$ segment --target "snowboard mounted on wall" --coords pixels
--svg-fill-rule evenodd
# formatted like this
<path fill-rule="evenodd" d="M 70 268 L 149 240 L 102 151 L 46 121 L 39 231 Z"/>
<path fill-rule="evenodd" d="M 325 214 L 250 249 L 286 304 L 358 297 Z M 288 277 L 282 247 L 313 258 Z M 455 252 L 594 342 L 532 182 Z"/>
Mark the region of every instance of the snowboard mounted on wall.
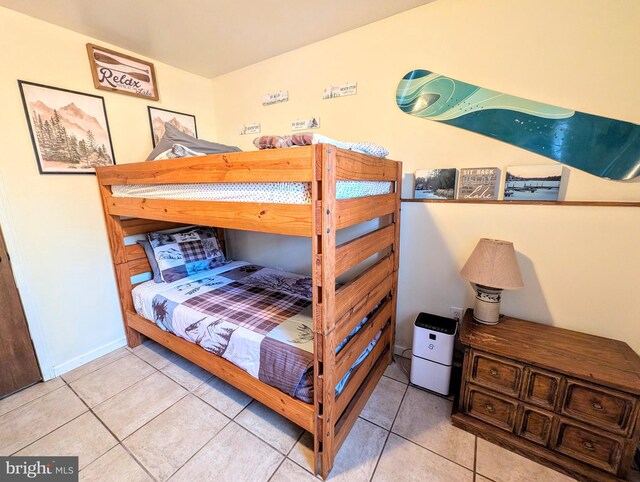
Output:
<path fill-rule="evenodd" d="M 600 177 L 616 180 L 629 180 L 640 175 L 640 125 L 557 107 L 493 91 L 425 70 L 414 70 L 405 75 L 398 85 L 396 99 L 398 107 L 407 114 L 448 124 L 497 139 L 579 169 Z"/>

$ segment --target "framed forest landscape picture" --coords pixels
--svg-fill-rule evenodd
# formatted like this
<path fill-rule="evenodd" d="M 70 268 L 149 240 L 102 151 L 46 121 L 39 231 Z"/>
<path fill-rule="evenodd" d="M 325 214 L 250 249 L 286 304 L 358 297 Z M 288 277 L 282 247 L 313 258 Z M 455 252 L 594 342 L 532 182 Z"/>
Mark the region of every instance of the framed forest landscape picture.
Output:
<path fill-rule="evenodd" d="M 429 199 L 450 200 L 454 199 L 455 194 L 457 171 L 455 168 L 448 168 L 445 169 L 416 170 L 415 174 L 414 195 L 414 199 Z"/>
<path fill-rule="evenodd" d="M 95 167 L 113 165 L 115 161 L 104 101 L 103 97 L 19 80 L 18 82 L 40 174 L 95 174 Z"/>
<path fill-rule="evenodd" d="M 89 43 L 85 47 L 87 47 L 92 76 L 95 88 L 153 100 L 159 99 L 154 65 L 149 62 Z"/>
<path fill-rule="evenodd" d="M 187 114 L 148 106 L 149 118 L 153 144 L 153 148 L 157 145 L 160 139 L 164 136 L 165 130 L 165 123 L 169 123 L 182 132 L 193 137 L 197 138 L 196 119 L 194 115 Z"/>

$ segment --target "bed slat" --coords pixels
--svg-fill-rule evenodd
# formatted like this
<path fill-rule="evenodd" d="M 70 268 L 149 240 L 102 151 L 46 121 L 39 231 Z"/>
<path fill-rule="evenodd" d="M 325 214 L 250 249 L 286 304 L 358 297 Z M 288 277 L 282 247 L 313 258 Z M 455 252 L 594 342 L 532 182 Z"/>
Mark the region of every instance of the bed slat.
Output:
<path fill-rule="evenodd" d="M 182 356 L 234 386 L 243 392 L 268 406 L 296 424 L 309 431 L 313 431 L 314 407 L 290 396 L 279 390 L 260 381 L 221 357 L 213 355 L 195 344 L 178 337 L 161 329 L 149 321 L 132 312 L 127 312 L 127 324 L 132 328 Z"/>
<path fill-rule="evenodd" d="M 133 277 L 140 274 L 150 272 L 151 268 L 147 258 L 145 257 L 143 258 L 136 259 L 128 262 L 130 275 Z"/>
<path fill-rule="evenodd" d="M 341 319 L 345 314 L 362 300 L 369 296 L 376 286 L 380 285 L 386 278 L 390 278 L 393 271 L 393 255 L 387 255 L 375 264 L 360 274 L 355 278 L 340 288 L 336 293 L 335 303 L 336 307 L 335 313 L 337 319 Z"/>
<path fill-rule="evenodd" d="M 123 231 L 125 237 L 142 234 L 155 231 L 159 231 L 181 227 L 185 226 L 185 224 L 158 220 L 134 218 L 132 219 L 127 219 L 121 220 L 121 224 Z"/>
<path fill-rule="evenodd" d="M 390 362 L 390 350 L 387 349 L 378 360 L 374 366 L 369 372 L 366 378 L 358 390 L 353 396 L 342 416 L 335 425 L 335 450 L 338 451 L 344 442 L 351 429 L 378 383 L 384 372 Z"/>
<path fill-rule="evenodd" d="M 396 193 L 388 193 L 390 194 L 376 195 L 342 200 L 336 201 L 336 229 L 341 229 L 373 219 L 379 217 L 393 213 L 396 206 Z"/>
<path fill-rule="evenodd" d="M 339 153 L 337 161 L 337 180 L 354 180 L 361 181 L 365 180 L 374 181 L 396 181 L 397 172 L 396 169 L 397 162 L 381 158 L 373 158 L 369 156 L 352 151 L 338 149 Z"/>
<path fill-rule="evenodd" d="M 392 304 L 390 300 L 387 300 L 357 333 L 342 349 L 336 357 L 336 380 L 341 380 L 375 336 L 384 326 L 389 320 L 391 316 L 391 310 Z"/>
<path fill-rule="evenodd" d="M 129 245 L 125 246 L 125 253 L 127 261 L 132 261 L 143 258 L 147 258 L 146 257 L 143 247 L 136 243 L 136 244 Z"/>
<path fill-rule="evenodd" d="M 339 276 L 366 259 L 384 249 L 392 245 L 394 241 L 394 225 L 390 224 L 375 231 L 366 234 L 341 245 L 336 248 L 336 262 L 335 275 Z"/>
<path fill-rule="evenodd" d="M 340 418 L 349 403 L 366 378 L 372 368 L 384 351 L 389 350 L 390 330 L 387 326 L 374 347 L 371 351 L 358 367 L 352 372 L 350 377 L 342 391 L 336 399 L 335 404 L 334 420 Z"/>
<path fill-rule="evenodd" d="M 153 199 L 123 198 L 112 198 L 108 202 L 107 207 L 110 214 L 117 215 L 169 221 L 176 223 L 194 224 L 272 233 L 302 236 L 311 236 L 311 205 L 234 202 L 194 201 Z"/>
<path fill-rule="evenodd" d="M 384 300 L 388 296 L 392 289 L 392 278 L 390 277 L 383 281 L 380 285 L 376 286 L 373 291 L 360 301 L 340 319 L 336 322 L 335 335 L 337 339 L 344 340 L 353 329 L 361 322 L 363 318 L 373 310 L 377 304 Z"/>
<path fill-rule="evenodd" d="M 200 183 L 216 183 L 225 182 L 232 183 L 255 182 L 312 182 L 312 145 L 293 149 L 280 149 L 230 153 L 120 165 L 115 169 L 95 169 L 99 174 L 99 182 L 103 185 Z"/>

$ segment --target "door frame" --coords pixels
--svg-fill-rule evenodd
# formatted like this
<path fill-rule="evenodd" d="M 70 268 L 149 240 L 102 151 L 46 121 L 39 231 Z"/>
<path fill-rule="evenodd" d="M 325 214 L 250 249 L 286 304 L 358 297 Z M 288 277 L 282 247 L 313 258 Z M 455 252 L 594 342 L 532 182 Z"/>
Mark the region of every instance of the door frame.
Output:
<path fill-rule="evenodd" d="M 36 303 L 23 267 L 26 266 L 26 261 L 18 250 L 13 251 L 11 247 L 19 245 L 18 238 L 13 228 L 12 218 L 2 178 L 0 176 L 0 224 L 2 228 L 7 250 L 10 256 L 10 261 L 16 286 L 20 296 L 39 367 L 44 381 L 56 378 L 50 355 L 51 351 L 46 339 L 41 321 L 37 315 Z"/>

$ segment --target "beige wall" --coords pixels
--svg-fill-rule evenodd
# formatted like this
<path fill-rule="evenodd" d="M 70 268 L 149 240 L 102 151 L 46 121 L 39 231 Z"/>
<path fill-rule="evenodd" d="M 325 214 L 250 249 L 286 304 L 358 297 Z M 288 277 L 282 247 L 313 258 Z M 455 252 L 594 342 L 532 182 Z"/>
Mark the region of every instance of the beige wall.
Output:
<path fill-rule="evenodd" d="M 203 137 L 213 137 L 213 125 L 211 81 L 156 62 L 160 102 L 149 102 L 141 99 L 94 89 L 85 48 L 86 42 L 104 43 L 0 7 L 0 106 L 0 128 L 2 143 L 0 149 L 0 224 L 4 232 L 32 334 L 45 377 L 63 372 L 124 344 L 122 322 L 95 176 L 79 175 L 39 175 L 16 80 L 19 79 L 104 96 L 111 134 L 117 164 L 143 160 L 152 148 L 146 105 L 150 105 L 196 114 L 199 134 Z"/>
<path fill-rule="evenodd" d="M 0 217 L 35 344 L 46 378 L 66 371 L 124 343 L 119 307 L 94 176 L 45 176 L 38 173 L 16 80 L 21 79 L 101 95 L 105 98 L 117 163 L 139 161 L 152 149 L 146 109 L 147 104 L 196 114 L 200 136 L 253 149 L 250 136 L 237 136 L 237 128 L 246 122 L 261 121 L 264 133 L 288 133 L 291 119 L 313 115 L 321 117 L 323 134 L 345 140 L 370 140 L 389 147 L 392 157 L 404 161 L 407 175 L 419 168 L 548 163 L 547 159 L 474 134 L 402 114 L 395 105 L 394 94 L 398 80 L 411 69 L 425 68 L 494 89 L 566 107 L 640 123 L 640 61 L 640 3 L 635 0 L 617 0 L 614 8 L 608 0 L 519 0 L 442 0 L 210 81 L 155 61 L 161 99 L 157 103 L 93 89 L 84 43 L 103 43 L 0 7 L 0 87 L 2 147 L 0 157 Z M 398 344 L 411 346 L 411 323 L 419 310 L 448 315 L 449 306 L 470 306 L 473 292 L 457 273 L 480 236 L 509 239 L 515 242 L 526 286 L 522 291 L 506 293 L 502 311 L 547 323 L 623 339 L 640 352 L 640 284 L 635 280 L 640 268 L 637 241 L 640 237 L 640 215 L 636 209 L 512 206 L 467 206 L 452 204 L 404 204 Z M 309 246 L 305 240 L 254 234 L 245 237 L 230 233 L 233 255 L 298 271 L 307 271 Z M 640 200 L 640 184 L 604 181 L 571 169 L 566 199 Z M 323 87 L 349 81 L 358 82 L 358 96 L 321 101 Z M 282 89 L 289 90 L 290 102 L 263 108 L 261 96 Z"/>
<path fill-rule="evenodd" d="M 342 140 L 372 140 L 389 148 L 392 158 L 404 161 L 405 178 L 418 168 L 492 166 L 553 163 L 548 159 L 478 135 L 403 114 L 395 105 L 395 89 L 400 78 L 410 70 L 423 68 L 500 91 L 564 107 L 638 123 L 640 119 L 640 3 L 636 0 L 562 0 L 442 0 L 214 79 L 214 100 L 219 140 L 252 150 L 251 136 L 238 136 L 237 128 L 247 122 L 260 122 L 264 134 L 286 134 L 292 119 L 314 115 L 321 117 L 320 133 Z M 502 312 L 550 324 L 625 340 L 640 353 L 640 254 L 640 213 L 637 208 L 612 208 L 498 205 L 414 204 L 403 204 L 399 308 L 398 345 L 410 347 L 412 323 L 419 310 L 448 315 L 450 306 L 471 306 L 474 293 L 457 273 L 480 237 L 495 237 L 514 241 L 526 287 L 518 292 L 506 292 Z M 261 262 L 300 270 L 307 247 L 299 240 L 253 235 L 235 246 L 235 254 Z M 606 181 L 570 168 L 565 200 L 640 200 L 640 184 Z M 321 101 L 321 92 L 327 85 L 358 81 L 358 95 Z M 288 89 L 290 101 L 263 108 L 262 95 Z M 406 182 L 404 194 L 410 196 L 412 182 Z"/>

